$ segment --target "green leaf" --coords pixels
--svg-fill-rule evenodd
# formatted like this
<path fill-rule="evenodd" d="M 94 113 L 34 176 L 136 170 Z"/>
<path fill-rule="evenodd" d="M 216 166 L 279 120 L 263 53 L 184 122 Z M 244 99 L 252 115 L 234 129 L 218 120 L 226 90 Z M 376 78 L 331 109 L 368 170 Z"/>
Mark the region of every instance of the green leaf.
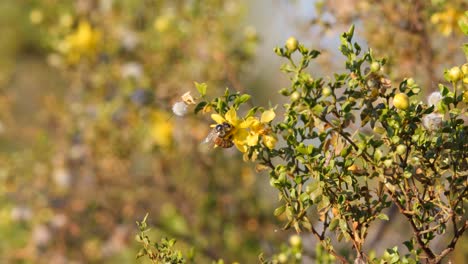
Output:
<path fill-rule="evenodd" d="M 377 216 L 378 219 L 388 221 L 389 219 L 387 215 L 383 213 L 381 213 L 378 215 Z"/>
<path fill-rule="evenodd" d="M 305 217 L 306 221 L 301 221 L 302 226 L 307 230 L 310 231 L 312 231 L 312 226 L 310 222 L 309 222 L 307 218 L 306 219 Z"/>
<path fill-rule="evenodd" d="M 317 204 L 317 209 L 318 211 L 322 211 L 326 209 L 327 209 L 330 204 L 329 198 L 326 196 L 322 196 L 322 197 L 321 201 Z"/>
<path fill-rule="evenodd" d="M 356 51 L 356 54 L 359 55 L 361 51 L 361 47 L 357 44 L 359 43 L 354 43 L 354 47 Z"/>
<path fill-rule="evenodd" d="M 194 110 L 195 114 L 196 114 L 204 108 L 207 104 L 208 103 L 203 101 L 199 103 L 198 103 L 195 108 Z"/>
<path fill-rule="evenodd" d="M 409 251 L 411 252 L 414 248 L 413 242 L 411 241 L 406 241 L 402 243 L 407 247 L 408 251 Z"/>
<path fill-rule="evenodd" d="M 355 28 L 354 24 L 352 25 L 351 26 L 347 33 L 347 37 L 348 41 L 352 41 L 351 40 L 353 37 Z"/>
<path fill-rule="evenodd" d="M 280 68 L 280 70 L 287 73 L 290 72 L 295 72 L 296 70 L 292 65 L 288 64 L 283 64 Z"/>
<path fill-rule="evenodd" d="M 320 55 L 320 51 L 315 50 L 311 50 L 309 53 L 309 55 L 311 58 L 315 58 Z"/>
<path fill-rule="evenodd" d="M 239 97 L 237 99 L 236 97 L 235 104 L 240 105 L 244 103 L 250 99 L 251 97 L 251 96 L 247 94 L 244 94 Z"/>
<path fill-rule="evenodd" d="M 248 111 L 246 115 L 246 118 L 253 116 L 255 114 L 259 107 L 254 107 Z"/>
<path fill-rule="evenodd" d="M 331 223 L 330 221 L 329 229 L 333 231 L 335 230 L 339 223 L 339 218 L 335 218 L 333 219 L 332 219 Z"/>
<path fill-rule="evenodd" d="M 322 115 L 324 108 L 322 105 L 318 104 L 312 108 L 313 113 L 318 116 Z"/>
<path fill-rule="evenodd" d="M 207 88 L 207 84 L 205 83 L 199 83 L 195 82 L 195 86 L 197 89 L 199 93 L 202 97 L 206 95 Z"/>
<path fill-rule="evenodd" d="M 285 212 L 286 208 L 286 206 L 284 205 L 280 207 L 279 207 L 274 210 L 274 214 L 275 216 L 279 216 L 283 214 Z"/>

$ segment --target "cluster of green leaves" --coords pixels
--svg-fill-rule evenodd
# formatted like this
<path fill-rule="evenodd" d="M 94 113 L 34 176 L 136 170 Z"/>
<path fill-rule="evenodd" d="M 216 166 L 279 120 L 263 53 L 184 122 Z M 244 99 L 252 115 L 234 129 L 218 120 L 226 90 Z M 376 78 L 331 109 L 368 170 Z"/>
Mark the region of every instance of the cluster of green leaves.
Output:
<path fill-rule="evenodd" d="M 139 229 L 139 233 L 136 237 L 137 242 L 141 243 L 142 247 L 138 253 L 137 258 L 146 256 L 150 259 L 152 263 L 165 263 L 182 264 L 186 263 L 186 261 L 179 250 L 172 249 L 175 244 L 177 240 L 173 239 L 167 240 L 169 239 L 164 238 L 158 243 L 152 243 L 150 239 L 146 234 L 149 230 L 146 220 L 147 221 L 148 213 L 141 222 L 136 222 Z"/>
<path fill-rule="evenodd" d="M 199 83 L 195 82 L 195 86 L 201 97 L 200 101 L 195 107 L 194 112 L 198 113 L 203 110 L 206 112 L 213 110 L 217 113 L 224 115 L 231 107 L 235 109 L 239 109 L 240 105 L 245 103 L 252 97 L 247 94 L 242 94 L 239 92 L 235 93 L 231 93 L 227 87 L 224 94 L 222 97 L 216 98 L 211 101 L 206 101 L 207 85 L 206 83 Z M 247 116 L 253 115 L 259 108 L 253 108 Z"/>
<path fill-rule="evenodd" d="M 312 60 L 320 54 L 318 50 L 310 50 L 297 42 L 288 40 L 286 47 L 274 49 L 276 53 L 289 61 L 281 69 L 291 77 L 291 87 L 280 90 L 281 95 L 289 96 L 290 102 L 283 105 L 284 119 L 269 125 L 269 129 L 283 140 L 273 150 L 261 144 L 249 147 L 243 158 L 258 161 L 258 169 L 268 169 L 270 173 L 270 184 L 277 189 L 282 205 L 275 210 L 274 215 L 286 217 L 285 229 L 292 227 L 298 232 L 305 230 L 311 232 L 328 252 L 344 263 L 349 262 L 349 256 L 340 255 L 334 246 L 331 234 L 336 234 L 337 240 L 346 242 L 355 250 L 354 260 L 379 263 L 389 258 L 413 264 L 426 257 L 430 263 L 436 263 L 452 251 L 458 239 L 467 228 L 464 202 L 466 198 L 468 145 L 465 136 L 468 129 L 462 118 L 465 114 L 463 96 L 466 87 L 459 81 L 452 81 L 452 87 L 440 85 L 441 101 L 435 106 L 417 102 L 410 102 L 408 98 L 419 94 L 420 89 L 413 79 L 405 79 L 396 88 L 384 74 L 382 68 L 386 61 L 374 57 L 371 50 L 363 52 L 358 43 L 353 42 L 354 26 L 341 35 L 340 51 L 346 58 L 346 73 L 334 74 L 333 78 L 314 77 L 305 70 Z M 363 248 L 370 227 L 376 220 L 389 220 L 384 210 L 395 205 L 407 221 L 413 232 L 405 243 L 409 253 L 400 257 L 398 251 L 391 249 L 381 259 L 370 256 Z M 208 101 L 202 100 L 198 109 L 211 105 L 216 113 L 224 113 L 229 105 L 235 104 L 239 108 L 239 101 L 244 95 L 231 93 L 227 90 L 224 96 Z M 438 236 L 445 236 L 449 242 L 443 251 L 437 253 L 430 243 Z M 448 224 L 453 226 L 453 232 L 446 234 Z M 432 127 L 424 119 L 434 118 Z M 322 222 L 319 229 L 313 222 Z"/>
<path fill-rule="evenodd" d="M 303 259 L 302 248 L 302 240 L 299 235 L 294 235 L 289 238 L 289 244 L 283 244 L 280 249 L 280 252 L 272 256 L 271 258 L 267 259 L 264 258 L 263 254 L 260 255 L 259 258 L 260 263 L 265 264 L 271 264 L 286 263 L 295 264 L 302 263 Z M 319 256 L 318 260 L 323 256 Z"/>

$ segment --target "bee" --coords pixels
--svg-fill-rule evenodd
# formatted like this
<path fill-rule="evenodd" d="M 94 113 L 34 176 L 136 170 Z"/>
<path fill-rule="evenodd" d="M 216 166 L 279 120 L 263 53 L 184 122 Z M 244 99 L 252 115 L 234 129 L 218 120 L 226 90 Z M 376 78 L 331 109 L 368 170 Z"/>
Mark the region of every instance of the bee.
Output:
<path fill-rule="evenodd" d="M 213 129 L 204 140 L 204 143 L 208 143 L 212 142 L 217 146 L 224 148 L 229 148 L 233 146 L 234 144 L 232 140 L 232 136 L 231 132 L 233 128 L 232 125 L 226 122 L 224 122 L 221 124 L 216 125 Z"/>

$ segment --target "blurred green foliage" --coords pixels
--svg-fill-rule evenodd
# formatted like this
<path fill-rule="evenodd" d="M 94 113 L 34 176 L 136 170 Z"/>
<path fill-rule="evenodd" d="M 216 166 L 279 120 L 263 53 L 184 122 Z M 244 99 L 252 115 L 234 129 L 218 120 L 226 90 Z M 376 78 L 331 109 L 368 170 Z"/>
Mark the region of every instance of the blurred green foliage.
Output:
<path fill-rule="evenodd" d="M 257 258 L 261 239 L 270 237 L 275 221 L 268 216 L 271 203 L 256 196 L 256 181 L 250 167 L 239 165 L 237 157 L 212 151 L 210 147 L 200 144 L 211 129 L 205 121 L 193 116 L 181 118 L 170 113 L 173 102 L 181 100 L 179 96 L 193 89 L 193 80 L 208 80 L 210 84 L 221 87 L 226 85 L 242 89 L 239 76 L 254 54 L 258 38 L 253 27 L 241 26 L 245 8 L 242 3 L 227 1 L 48 1 L 24 1 L 0 5 L 2 34 L 8 37 L 1 51 L 1 107 L 2 143 L 0 189 L 2 222 L 0 226 L 1 236 L 9 238 L 0 242 L 1 262 L 58 263 L 77 261 L 104 263 L 133 262 L 137 250 L 134 238 L 134 222 L 147 212 L 152 212 L 153 235 L 176 237 L 183 248 L 195 243 L 200 261 L 223 257 L 243 261 Z"/>

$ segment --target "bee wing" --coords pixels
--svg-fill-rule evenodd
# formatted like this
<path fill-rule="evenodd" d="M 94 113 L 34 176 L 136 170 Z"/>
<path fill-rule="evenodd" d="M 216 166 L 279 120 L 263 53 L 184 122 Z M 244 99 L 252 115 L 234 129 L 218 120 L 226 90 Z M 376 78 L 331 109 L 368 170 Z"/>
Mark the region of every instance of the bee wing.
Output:
<path fill-rule="evenodd" d="M 217 134 L 215 130 L 214 129 L 210 131 L 210 132 L 205 139 L 204 139 L 202 143 L 204 143 L 202 144 L 211 143 Z"/>

